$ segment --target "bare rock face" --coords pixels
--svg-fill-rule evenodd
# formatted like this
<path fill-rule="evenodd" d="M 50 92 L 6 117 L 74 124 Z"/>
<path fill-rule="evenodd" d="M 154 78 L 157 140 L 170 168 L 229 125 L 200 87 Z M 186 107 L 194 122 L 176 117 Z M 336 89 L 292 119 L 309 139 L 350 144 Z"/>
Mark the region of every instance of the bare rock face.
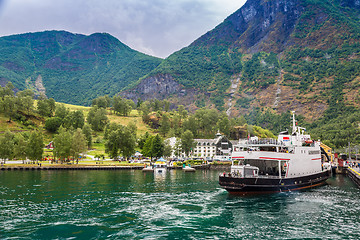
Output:
<path fill-rule="evenodd" d="M 274 0 L 270 1 L 264 0 L 248 0 L 241 8 L 224 20 L 224 22 L 211 31 L 204 35 L 192 44 L 194 45 L 213 44 L 229 44 L 242 48 L 245 53 L 252 53 L 260 51 L 270 51 L 278 53 L 282 52 L 291 39 L 291 36 L 303 10 L 299 0 Z"/>
<path fill-rule="evenodd" d="M 140 98 L 144 100 L 157 98 L 155 99 L 164 99 L 169 97 L 172 95 L 186 95 L 186 90 L 180 84 L 175 81 L 171 75 L 166 74 L 164 75 L 155 75 L 147 78 L 143 80 L 134 88 L 130 90 L 122 92 L 121 95 L 127 98 L 131 99 L 135 101 Z"/>
<path fill-rule="evenodd" d="M 238 16 L 238 21 L 241 20 L 242 24 L 246 24 L 248 27 L 244 33 L 237 39 L 236 44 L 251 53 L 262 51 L 271 51 L 279 53 L 283 51 L 286 46 L 291 39 L 291 34 L 292 34 L 303 9 L 300 5 L 298 0 L 286 0 L 264 1 L 250 0 L 237 12 Z"/>

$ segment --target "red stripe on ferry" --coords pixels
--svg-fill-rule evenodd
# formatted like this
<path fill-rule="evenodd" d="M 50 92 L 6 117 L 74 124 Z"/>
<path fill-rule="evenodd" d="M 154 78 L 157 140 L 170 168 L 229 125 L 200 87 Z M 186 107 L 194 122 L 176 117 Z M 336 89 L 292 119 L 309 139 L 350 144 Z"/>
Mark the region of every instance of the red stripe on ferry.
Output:
<path fill-rule="evenodd" d="M 310 159 L 313 160 L 321 160 L 321 158 L 313 158 L 315 159 Z"/>
<path fill-rule="evenodd" d="M 232 159 L 237 159 L 238 158 L 243 159 L 245 157 L 240 157 L 242 156 L 238 157 L 232 157 Z"/>
<path fill-rule="evenodd" d="M 291 159 L 276 158 L 263 157 L 259 157 L 259 159 L 263 159 L 274 160 L 283 160 L 286 161 Z"/>

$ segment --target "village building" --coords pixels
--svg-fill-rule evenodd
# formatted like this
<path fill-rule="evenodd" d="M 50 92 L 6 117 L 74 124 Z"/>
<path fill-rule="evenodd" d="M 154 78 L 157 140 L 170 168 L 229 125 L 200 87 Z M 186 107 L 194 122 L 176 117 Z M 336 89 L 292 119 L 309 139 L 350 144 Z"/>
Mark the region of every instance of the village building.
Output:
<path fill-rule="evenodd" d="M 208 160 L 230 160 L 231 152 L 233 144 L 235 144 L 239 141 L 231 141 L 225 136 L 219 133 L 217 133 L 214 139 L 194 139 L 196 146 L 190 153 L 189 157 L 194 158 L 200 158 Z M 176 143 L 177 139 L 175 137 L 168 139 L 168 141 L 173 150 L 171 158 L 182 157 L 180 158 L 186 157 L 184 152 L 178 153 L 176 151 Z"/>

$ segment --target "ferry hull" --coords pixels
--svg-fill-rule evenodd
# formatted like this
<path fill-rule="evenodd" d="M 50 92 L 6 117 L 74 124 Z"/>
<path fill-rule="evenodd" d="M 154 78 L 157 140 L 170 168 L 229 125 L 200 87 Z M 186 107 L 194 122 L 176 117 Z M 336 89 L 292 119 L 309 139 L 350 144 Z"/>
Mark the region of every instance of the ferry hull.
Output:
<path fill-rule="evenodd" d="M 227 190 L 231 194 L 236 195 L 259 194 L 274 193 L 281 192 L 292 191 L 310 188 L 322 185 L 326 183 L 325 181 L 330 177 L 330 171 L 324 171 L 317 174 L 299 177 L 293 178 L 243 178 L 224 176 L 219 176 L 219 184 Z"/>

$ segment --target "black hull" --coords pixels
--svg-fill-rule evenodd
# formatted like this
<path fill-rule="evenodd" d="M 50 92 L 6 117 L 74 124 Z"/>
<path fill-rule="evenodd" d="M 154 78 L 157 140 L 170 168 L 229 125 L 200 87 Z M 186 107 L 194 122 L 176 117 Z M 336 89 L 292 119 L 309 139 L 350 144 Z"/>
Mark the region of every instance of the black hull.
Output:
<path fill-rule="evenodd" d="M 256 194 L 271 193 L 291 191 L 295 190 L 299 190 L 319 186 L 325 184 L 325 182 L 330 176 L 330 171 L 325 171 L 320 173 L 301 177 L 291 178 L 241 178 L 225 176 L 219 176 L 219 184 L 227 190 L 231 194 L 239 195 L 252 194 Z"/>

